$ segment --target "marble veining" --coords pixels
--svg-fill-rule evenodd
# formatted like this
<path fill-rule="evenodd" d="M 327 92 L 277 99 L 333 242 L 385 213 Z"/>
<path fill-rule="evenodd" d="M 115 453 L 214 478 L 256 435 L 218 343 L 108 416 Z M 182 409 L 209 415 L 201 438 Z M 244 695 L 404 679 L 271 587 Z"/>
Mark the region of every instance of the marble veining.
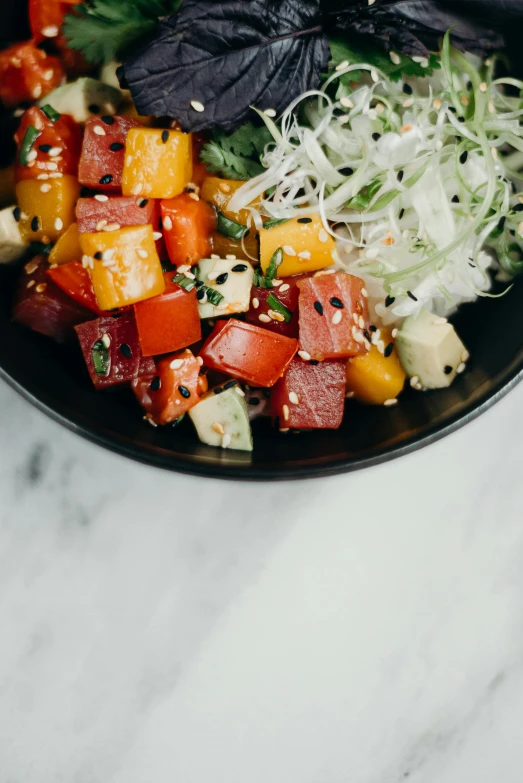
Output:
<path fill-rule="evenodd" d="M 521 475 L 523 386 L 465 429 L 415 455 L 357 474 L 313 481 L 248 485 L 179 476 L 137 465 L 87 443 L 53 423 L 0 383 L 0 783 L 373 783 L 521 783 L 523 776 L 523 491 Z"/>

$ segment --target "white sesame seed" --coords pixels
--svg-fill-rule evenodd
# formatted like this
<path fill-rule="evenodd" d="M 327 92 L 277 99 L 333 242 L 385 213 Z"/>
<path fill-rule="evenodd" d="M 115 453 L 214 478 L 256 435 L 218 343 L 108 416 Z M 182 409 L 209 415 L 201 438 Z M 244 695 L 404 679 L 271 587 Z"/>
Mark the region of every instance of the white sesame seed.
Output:
<path fill-rule="evenodd" d="M 280 287 L 283 281 L 280 279 L 275 278 L 272 282 L 273 283 L 273 287 Z"/>
<path fill-rule="evenodd" d="M 435 325 L 443 325 L 447 323 L 448 322 L 446 318 L 444 317 L 438 317 L 434 319 L 433 318 L 432 323 Z"/>
<path fill-rule="evenodd" d="M 32 91 L 32 97 L 36 99 L 40 98 L 42 94 L 42 84 L 37 84 Z"/>
<path fill-rule="evenodd" d="M 362 288 L 361 293 L 363 297 L 368 298 L 368 293 L 366 289 L 364 288 Z"/>
<path fill-rule="evenodd" d="M 264 323 L 269 323 L 271 322 L 271 318 L 267 315 L 262 313 L 258 316 L 258 320 Z"/>
<path fill-rule="evenodd" d="M 401 58 L 396 52 L 392 51 L 390 53 L 390 58 L 391 62 L 395 65 L 399 65 L 401 62 Z"/>
<path fill-rule="evenodd" d="M 104 344 L 106 348 L 110 348 L 109 347 L 111 343 L 111 339 L 109 334 L 105 333 L 102 337 L 101 340 L 103 344 Z"/>
<path fill-rule="evenodd" d="M 27 154 L 26 160 L 29 162 L 36 160 L 37 156 L 37 151 L 33 149 Z"/>
<path fill-rule="evenodd" d="M 29 289 L 35 285 L 35 281 L 34 280 L 30 280 L 27 284 L 26 288 Z"/>
<path fill-rule="evenodd" d="M 279 322 L 283 322 L 285 321 L 285 317 L 280 313 L 269 308 L 268 313 L 270 319 Z"/>
<path fill-rule="evenodd" d="M 227 433 L 223 436 L 222 440 L 222 444 L 221 444 L 223 448 L 227 448 L 230 445 L 231 441 L 231 435 Z"/>
<path fill-rule="evenodd" d="M 158 425 L 154 420 L 151 413 L 148 413 L 143 416 L 143 419 L 149 423 L 152 426 L 156 428 Z"/>
<path fill-rule="evenodd" d="M 108 200 L 108 196 L 102 194 L 98 194 L 94 196 L 95 200 L 96 200 L 100 202 L 107 202 Z"/>
<path fill-rule="evenodd" d="M 365 325 L 366 326 L 364 318 L 361 316 L 359 316 L 358 320 L 358 324 L 361 330 L 365 329 Z"/>
<path fill-rule="evenodd" d="M 311 258 L 311 254 L 310 251 L 302 251 L 298 253 L 298 258 L 303 260 L 307 260 Z"/>
<path fill-rule="evenodd" d="M 142 248 L 138 248 L 137 250 L 137 254 L 140 258 L 144 259 L 148 258 L 148 252 L 144 249 Z"/>
<path fill-rule="evenodd" d="M 493 101 L 491 99 L 488 103 L 488 110 L 490 114 L 494 114 L 496 110 L 495 111 L 495 106 Z"/>
<path fill-rule="evenodd" d="M 410 383 L 411 387 L 416 388 L 419 383 L 419 377 L 416 375 L 410 379 Z"/>
<path fill-rule="evenodd" d="M 188 197 L 195 201 L 199 201 L 200 199 L 199 195 L 195 192 L 189 192 L 188 195 Z"/>
<path fill-rule="evenodd" d="M 34 160 L 27 162 L 26 165 L 27 168 L 31 168 L 35 166 L 36 161 Z"/>
<path fill-rule="evenodd" d="M 91 265 L 91 257 L 90 257 L 87 255 L 83 255 L 81 260 L 83 268 L 89 268 Z"/>
<path fill-rule="evenodd" d="M 63 224 L 64 226 L 62 219 L 58 218 L 57 217 L 54 223 L 54 227 L 56 231 L 61 231 L 63 228 Z"/>
<path fill-rule="evenodd" d="M 209 281 L 213 281 L 216 280 L 219 275 L 222 274 L 220 271 L 213 271 L 209 273 L 208 272 L 207 278 Z M 185 267 L 181 267 L 184 268 L 185 270 Z"/>
<path fill-rule="evenodd" d="M 398 403 L 398 399 L 396 398 L 393 398 L 385 400 L 384 405 L 384 406 L 388 407 L 396 405 Z"/>
<path fill-rule="evenodd" d="M 55 25 L 50 25 L 41 29 L 41 33 L 44 37 L 49 38 L 57 37 L 59 33 L 59 28 Z"/>
<path fill-rule="evenodd" d="M 225 431 L 224 428 L 222 424 L 218 422 L 214 422 L 212 426 L 213 430 L 217 433 L 221 435 L 225 435 Z"/>
<path fill-rule="evenodd" d="M 197 363 L 198 361 L 199 366 L 203 366 L 203 362 L 204 364 L 202 357 L 198 356 L 197 358 L 196 356 Z"/>
<path fill-rule="evenodd" d="M 353 319 L 355 325 L 359 324 L 358 323 L 358 317 L 357 313 L 353 313 L 352 315 L 352 319 Z"/>
<path fill-rule="evenodd" d="M 97 135 L 101 136 L 105 136 L 106 134 L 106 132 L 104 128 L 100 126 L 95 126 L 93 130 L 93 132 Z"/>
<path fill-rule="evenodd" d="M 254 309 L 258 309 L 260 303 L 258 298 L 253 298 L 252 301 L 252 305 Z"/>
<path fill-rule="evenodd" d="M 348 60 L 344 60 L 338 64 L 335 68 L 336 71 L 341 71 L 348 67 L 350 65 L 349 64 Z"/>
<path fill-rule="evenodd" d="M 163 220 L 163 225 L 165 229 L 170 230 L 171 230 L 173 226 L 172 219 L 168 216 L 166 216 Z"/>
<path fill-rule="evenodd" d="M 192 272 L 188 271 L 185 274 L 186 277 L 190 279 L 196 279 L 195 275 Z"/>
<path fill-rule="evenodd" d="M 204 111 L 205 109 L 204 105 L 199 101 L 193 99 L 190 103 L 191 107 L 196 111 L 200 113 Z"/>
<path fill-rule="evenodd" d="M 349 98 L 345 96 L 340 99 L 340 104 L 345 108 L 353 109 L 354 105 L 353 101 Z"/>
<path fill-rule="evenodd" d="M 385 344 L 383 340 L 379 340 L 377 344 L 377 348 L 379 353 L 383 355 L 385 350 Z"/>
<path fill-rule="evenodd" d="M 60 172 L 54 172 L 50 174 L 49 173 L 49 178 L 54 179 L 62 178 L 63 176 L 64 175 Z M 50 163 L 49 165 L 48 163 L 48 169 L 49 167 Z"/>
<path fill-rule="evenodd" d="M 52 69 L 47 69 L 42 75 L 44 79 L 44 80 L 48 81 L 52 79 L 54 75 L 54 70 Z"/>
<path fill-rule="evenodd" d="M 402 105 L 403 105 L 404 108 L 408 108 L 414 105 L 414 98 L 410 97 L 405 100 Z"/>
<path fill-rule="evenodd" d="M 439 111 L 440 108 L 441 110 L 442 102 L 439 98 L 435 98 L 433 102 L 433 107 L 434 109 Z"/>
<path fill-rule="evenodd" d="M 37 177 L 38 180 L 48 180 L 49 178 L 49 174 L 45 173 L 41 173 L 43 174 L 39 174 Z"/>
<path fill-rule="evenodd" d="M 288 420 L 290 416 L 290 413 L 288 405 L 284 404 L 282 407 L 282 411 L 283 417 L 285 421 L 289 421 Z"/>
<path fill-rule="evenodd" d="M 286 283 L 284 284 L 282 284 L 279 289 L 281 291 L 279 292 L 284 292 L 290 289 L 290 285 Z"/>
<path fill-rule="evenodd" d="M 276 113 L 277 114 L 275 110 L 271 108 L 267 108 L 269 109 L 264 110 L 264 114 L 269 117 L 272 118 L 276 117 Z"/>
<path fill-rule="evenodd" d="M 396 328 L 395 327 L 392 331 L 391 335 L 393 339 L 395 339 L 398 333 L 398 329 Z"/>
<path fill-rule="evenodd" d="M 117 231 L 121 229 L 121 225 L 117 223 L 111 223 L 113 224 L 108 224 L 104 226 L 102 230 L 106 232 L 112 232 Z"/>
<path fill-rule="evenodd" d="M 480 91 L 484 93 L 485 92 L 487 91 L 488 87 L 487 83 L 486 82 L 482 82 L 479 87 Z"/>
<path fill-rule="evenodd" d="M 56 157 L 60 155 L 63 151 L 63 148 L 55 147 L 54 147 L 50 149 L 48 153 L 50 157 Z"/>
<path fill-rule="evenodd" d="M 303 350 L 299 350 L 301 351 L 298 351 L 298 355 L 305 361 L 309 361 L 311 359 L 311 355 L 307 352 Z"/>
<path fill-rule="evenodd" d="M 289 401 L 293 404 L 299 404 L 299 397 L 296 392 L 292 391 L 290 391 L 288 397 L 289 397 Z"/>
<path fill-rule="evenodd" d="M 160 240 L 162 238 L 163 234 L 160 232 L 153 232 L 153 240 L 156 241 Z"/>
<path fill-rule="evenodd" d="M 284 245 L 282 249 L 285 254 L 289 256 L 296 256 L 296 250 L 292 247 L 289 245 Z"/>
<path fill-rule="evenodd" d="M 51 161 L 46 164 L 46 167 L 48 171 L 56 171 L 58 168 L 58 164 L 55 162 Z"/>
<path fill-rule="evenodd" d="M 243 397 L 245 397 L 245 393 L 239 386 L 235 386 L 234 388 L 236 393 L 240 396 Z"/>
<path fill-rule="evenodd" d="M 185 264 L 177 267 L 177 272 L 180 274 L 185 274 L 190 271 L 191 268 L 189 264 Z"/>
<path fill-rule="evenodd" d="M 323 227 L 319 232 L 318 234 L 318 238 L 321 243 L 324 243 L 328 241 L 329 236 L 327 232 Z"/>
<path fill-rule="evenodd" d="M 232 261 L 236 260 L 237 256 L 233 254 L 229 254 L 225 256 L 226 260 Z"/>
<path fill-rule="evenodd" d="M 466 364 L 463 362 L 462 362 L 458 365 L 457 369 L 457 373 L 460 374 L 464 372 L 466 368 Z"/>
<path fill-rule="evenodd" d="M 338 309 L 332 316 L 331 322 L 335 325 L 340 323 L 342 319 L 342 311 Z"/>
<path fill-rule="evenodd" d="M 220 259 L 220 256 L 217 254 L 211 254 L 210 257 L 212 260 L 216 260 Z"/>
<path fill-rule="evenodd" d="M 112 249 L 108 249 L 106 250 L 102 253 L 102 257 L 104 261 L 112 261 L 116 252 L 116 251 L 113 247 Z"/>
<path fill-rule="evenodd" d="M 51 185 L 47 183 L 40 185 L 40 191 L 44 193 L 46 193 L 50 191 L 51 189 Z"/>
<path fill-rule="evenodd" d="M 371 78 L 374 83 L 376 83 L 379 81 L 379 77 L 376 71 L 372 69 L 371 74 Z"/>
<path fill-rule="evenodd" d="M 43 293 L 46 289 L 47 288 L 47 284 L 45 283 L 41 283 L 37 285 L 35 290 L 39 293 Z"/>

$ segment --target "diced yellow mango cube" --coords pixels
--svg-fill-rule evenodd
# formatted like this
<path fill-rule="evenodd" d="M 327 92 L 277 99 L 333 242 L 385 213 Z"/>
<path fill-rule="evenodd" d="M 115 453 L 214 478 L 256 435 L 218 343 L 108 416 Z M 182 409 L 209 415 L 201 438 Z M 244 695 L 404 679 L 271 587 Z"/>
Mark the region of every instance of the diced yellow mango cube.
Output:
<path fill-rule="evenodd" d="M 260 241 L 260 259 L 263 272 L 266 272 L 275 251 L 279 248 L 283 249 L 283 263 L 279 266 L 277 274 L 279 278 L 318 270 L 331 266 L 336 260 L 336 245 L 334 239 L 325 229 L 319 216 L 313 216 L 289 220 L 270 229 L 261 229 L 259 233 Z"/>
<path fill-rule="evenodd" d="M 35 179 L 28 179 L 20 181 L 16 186 L 16 198 L 22 213 L 19 225 L 22 238 L 26 241 L 30 242 L 34 241 L 48 243 L 56 241 L 61 234 L 75 221 L 75 206 L 80 193 L 80 186 L 75 176 L 65 175 L 60 177 L 42 181 Z"/>
<path fill-rule="evenodd" d="M 152 227 L 148 224 L 143 226 L 129 227 L 112 232 L 80 233 L 80 244 L 84 255 L 93 259 L 90 272 L 97 301 L 101 309 L 110 310 L 132 304 L 162 293 L 166 289 L 160 260 L 156 250 Z"/>
<path fill-rule="evenodd" d="M 401 364 L 395 346 L 389 356 L 384 355 L 375 344 L 367 354 L 356 357 L 348 361 L 346 375 L 347 391 L 352 392 L 359 401 L 370 404 L 383 405 L 387 400 L 396 398 L 403 389 L 406 378 L 406 374 Z M 388 353 L 387 347 L 392 343 L 392 337 L 390 332 L 382 328 L 380 336 L 381 347 Z"/>
<path fill-rule="evenodd" d="M 61 235 L 49 254 L 49 263 L 55 265 L 60 265 L 68 263 L 72 261 L 79 261 L 82 256 L 82 252 L 80 244 L 78 227 L 78 223 L 72 223 L 62 235 Z"/>
<path fill-rule="evenodd" d="M 179 131 L 148 128 L 133 128 L 128 133 L 126 138 L 124 168 L 122 182 L 122 191 L 124 195 L 133 195 L 154 198 L 169 199 L 182 193 L 190 181 L 192 174 L 192 136 Z"/>

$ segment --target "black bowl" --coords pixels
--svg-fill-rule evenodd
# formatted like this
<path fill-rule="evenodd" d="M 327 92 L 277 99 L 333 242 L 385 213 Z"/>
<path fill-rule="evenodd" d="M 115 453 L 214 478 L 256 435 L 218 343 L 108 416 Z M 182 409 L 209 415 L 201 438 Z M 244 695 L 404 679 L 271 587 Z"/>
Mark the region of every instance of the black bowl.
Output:
<path fill-rule="evenodd" d="M 468 368 L 449 389 L 423 393 L 405 390 L 399 405 L 392 408 L 363 406 L 349 400 L 343 425 L 339 430 L 296 434 L 281 434 L 272 429 L 267 420 L 254 422 L 255 447 L 253 455 L 207 447 L 198 441 L 188 421 L 177 427 L 153 428 L 143 420 L 141 410 L 129 390 L 96 393 L 87 374 L 78 346 L 61 346 L 12 322 L 10 317 L 12 294 L 18 269 L 3 266 L 0 270 L 0 376 L 40 409 L 73 431 L 109 449 L 142 462 L 172 470 L 210 476 L 241 479 L 286 479 L 328 475 L 357 469 L 385 461 L 421 447 L 442 437 L 477 416 L 514 387 L 523 375 L 523 285 L 516 283 L 504 298 L 480 300 L 462 307 L 454 319 L 457 330 L 472 354 Z"/>

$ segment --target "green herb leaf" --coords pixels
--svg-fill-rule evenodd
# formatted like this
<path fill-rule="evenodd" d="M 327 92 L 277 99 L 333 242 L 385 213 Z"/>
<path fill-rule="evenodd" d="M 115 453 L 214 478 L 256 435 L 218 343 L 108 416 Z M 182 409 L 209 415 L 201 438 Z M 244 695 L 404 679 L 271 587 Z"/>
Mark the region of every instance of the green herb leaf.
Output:
<path fill-rule="evenodd" d="M 218 222 L 217 225 L 217 232 L 226 237 L 232 238 L 236 240 L 241 240 L 244 236 L 247 230 L 245 226 L 229 219 L 218 210 L 217 211 Z"/>
<path fill-rule="evenodd" d="M 213 305 L 217 306 L 223 301 L 224 297 L 223 295 L 213 288 L 208 287 L 204 287 L 205 293 L 206 291 L 208 301 Z"/>
<path fill-rule="evenodd" d="M 292 313 L 277 297 L 274 293 L 270 293 L 267 299 L 267 305 L 273 310 L 281 314 L 284 318 L 287 323 L 292 319 Z"/>
<path fill-rule="evenodd" d="M 27 129 L 24 136 L 20 147 L 19 160 L 20 164 L 27 167 L 28 161 L 28 156 L 32 149 L 35 141 L 40 134 L 40 132 L 34 126 L 30 125 Z"/>
<path fill-rule="evenodd" d="M 70 48 L 80 51 L 88 62 L 95 64 L 103 64 L 115 59 L 119 59 L 142 39 L 153 31 L 159 18 L 175 12 L 180 4 L 180 0 L 93 0 L 87 5 L 76 5 L 73 12 L 65 17 L 62 30 Z"/>
<path fill-rule="evenodd" d="M 254 270 L 254 274 L 253 285 L 256 287 L 267 289 L 272 289 L 273 285 L 272 281 L 267 279 L 258 268 Z"/>
<path fill-rule="evenodd" d="M 91 351 L 95 371 L 97 375 L 107 376 L 109 373 L 110 363 L 109 350 L 101 339 L 93 344 Z"/>
<path fill-rule="evenodd" d="M 182 274 L 176 274 L 172 279 L 172 281 L 183 288 L 189 292 L 196 287 L 196 281 Z"/>
<path fill-rule="evenodd" d="M 54 109 L 51 105 L 47 104 L 41 107 L 41 111 L 54 123 L 61 118 L 61 114 Z"/>
<path fill-rule="evenodd" d="M 277 226 L 285 223 L 288 222 L 288 219 L 282 219 L 272 218 L 264 222 L 263 227 L 265 230 L 269 230 Z"/>
<path fill-rule="evenodd" d="M 331 72 L 340 62 L 347 61 L 351 64 L 362 63 L 370 65 L 381 71 L 393 81 L 398 81 L 402 78 L 431 76 L 435 69 L 441 68 L 438 56 L 431 53 L 427 69 L 407 55 L 398 53 L 399 63 L 393 63 L 389 55 L 384 49 L 367 44 L 362 37 L 350 36 L 342 39 L 336 38 L 330 39 L 331 59 L 329 66 Z M 359 70 L 340 75 L 339 80 L 342 85 L 348 85 L 361 79 L 363 71 Z"/>
<path fill-rule="evenodd" d="M 266 274 L 266 278 L 272 281 L 277 275 L 278 268 L 282 264 L 283 260 L 284 253 L 282 247 L 276 249 L 272 256 L 267 269 Z"/>
<path fill-rule="evenodd" d="M 229 179 L 246 180 L 256 176 L 265 170 L 260 161 L 266 146 L 273 140 L 267 126 L 258 127 L 249 122 L 241 126 L 231 135 L 219 130 L 212 131 L 212 140 L 205 144 L 200 154 L 200 158 L 210 172 Z"/>

